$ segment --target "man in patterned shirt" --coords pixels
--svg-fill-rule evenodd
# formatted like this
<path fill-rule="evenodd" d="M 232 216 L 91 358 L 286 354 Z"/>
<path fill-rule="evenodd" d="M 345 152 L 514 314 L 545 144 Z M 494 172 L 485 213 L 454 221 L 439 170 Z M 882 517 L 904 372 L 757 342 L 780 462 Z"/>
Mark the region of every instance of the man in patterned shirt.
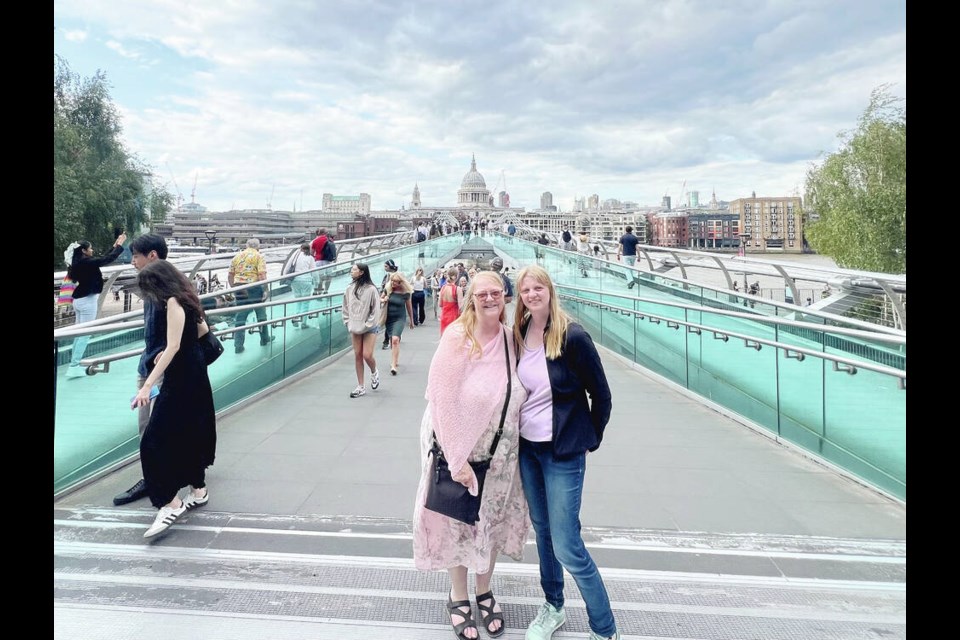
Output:
<path fill-rule="evenodd" d="M 252 238 L 246 242 L 247 248 L 240 252 L 232 260 L 228 274 L 228 282 L 231 287 L 262 281 L 267 279 L 266 262 L 259 250 L 260 243 L 258 239 Z M 266 300 L 268 291 L 264 286 L 259 285 L 236 291 L 236 302 L 237 306 L 259 303 Z M 246 332 L 243 328 L 251 310 L 241 309 L 235 316 L 234 326 L 240 329 L 234 333 L 234 341 L 235 353 L 243 353 Z M 259 327 L 261 347 L 270 344 L 276 337 L 270 335 L 268 325 L 263 324 Z M 265 308 L 260 307 L 253 310 L 256 315 L 257 322 L 266 322 L 267 316 Z"/>

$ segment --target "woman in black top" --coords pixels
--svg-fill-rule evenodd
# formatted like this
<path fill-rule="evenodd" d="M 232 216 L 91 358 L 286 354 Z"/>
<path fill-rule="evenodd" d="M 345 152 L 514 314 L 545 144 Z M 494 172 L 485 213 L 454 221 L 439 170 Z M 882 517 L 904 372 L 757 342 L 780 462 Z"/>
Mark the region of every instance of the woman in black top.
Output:
<path fill-rule="evenodd" d="M 98 258 L 94 257 L 91 242 L 84 240 L 74 243 L 66 277 L 77 283 L 73 295 L 73 305 L 75 313 L 75 325 L 94 320 L 97 314 L 99 297 L 103 289 L 103 277 L 100 267 L 113 263 L 123 251 L 122 243 L 126 240 L 126 235 L 121 233 L 108 253 Z M 71 361 L 67 373 L 68 378 L 83 377 L 84 372 L 79 365 L 89 340 L 89 336 L 81 336 L 74 340 Z"/>
<path fill-rule="evenodd" d="M 214 463 L 216 446 L 216 417 L 212 389 L 199 340 L 209 332 L 204 313 L 194 287 L 184 274 L 166 260 L 154 260 L 138 272 L 138 285 L 144 297 L 166 313 L 166 345 L 155 359 L 155 365 L 133 399 L 132 409 L 150 404 L 152 388 L 162 380 L 147 426 L 140 440 L 140 456 L 148 496 L 158 512 L 153 523 L 143 535 L 150 538 L 163 532 L 188 510 L 208 504 L 209 496 L 205 482 L 205 470 Z M 183 487 L 190 487 L 182 498 L 179 494 Z"/>

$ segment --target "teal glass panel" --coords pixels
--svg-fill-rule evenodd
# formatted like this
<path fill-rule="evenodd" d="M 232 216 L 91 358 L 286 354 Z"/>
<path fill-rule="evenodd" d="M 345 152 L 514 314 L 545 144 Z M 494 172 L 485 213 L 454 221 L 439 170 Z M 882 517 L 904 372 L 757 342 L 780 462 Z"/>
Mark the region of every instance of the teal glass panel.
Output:
<path fill-rule="evenodd" d="M 343 324 L 341 315 L 342 295 L 349 283 L 352 260 L 334 263 L 316 271 L 318 284 L 328 279 L 328 295 L 297 299 L 291 288 L 292 275 L 267 283 L 269 303 L 263 311 L 272 341 L 262 346 L 256 313 L 247 309 L 244 331 L 248 331 L 243 353 L 235 354 L 236 319 L 242 309 L 224 301 L 225 291 L 218 291 L 219 302 L 209 295 L 208 321 L 225 346 L 225 352 L 208 370 L 218 413 L 331 356 L 351 347 L 351 339 Z M 110 363 L 108 372 L 77 378 L 66 378 L 74 338 L 54 339 L 55 388 L 54 493 L 59 493 L 110 467 L 130 459 L 140 451 L 137 412 L 130 409 L 129 400 L 136 392 L 138 357 L 144 345 L 142 327 L 91 336 L 83 357 L 92 358 L 127 352 L 137 353 Z M 358 256 L 356 261 L 367 261 L 375 284 L 379 286 L 385 260 L 393 259 L 408 277 L 421 265 L 428 274 L 459 253 L 463 242 L 459 236 L 448 236 L 386 253 Z M 306 329 L 293 321 L 304 317 L 309 325 Z"/>
<path fill-rule="evenodd" d="M 825 412 L 824 434 L 827 440 L 824 446 L 824 457 L 853 472 L 860 477 L 905 499 L 906 469 L 906 390 L 899 388 L 896 378 L 859 368 L 853 375 L 842 371 L 835 371 L 828 365 L 824 380 Z"/>

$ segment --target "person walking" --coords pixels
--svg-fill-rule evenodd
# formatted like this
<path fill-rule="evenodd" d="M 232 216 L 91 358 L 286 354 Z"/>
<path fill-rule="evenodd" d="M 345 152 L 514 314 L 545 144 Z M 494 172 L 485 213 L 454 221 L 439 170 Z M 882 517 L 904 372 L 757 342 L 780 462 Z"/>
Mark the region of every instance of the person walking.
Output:
<path fill-rule="evenodd" d="M 300 252 L 294 255 L 287 268 L 287 274 L 295 274 L 290 283 L 294 297 L 300 299 L 296 306 L 296 313 L 302 314 L 292 320 L 292 324 L 303 329 L 309 328 L 306 315 L 301 315 L 309 311 L 309 298 L 316 290 L 318 278 L 316 272 L 311 272 L 317 266 L 312 253 L 311 244 L 305 242 L 300 245 Z"/>
<path fill-rule="evenodd" d="M 585 604 L 592 640 L 619 639 L 607 591 L 598 570 L 581 537 L 580 511 L 587 452 L 599 449 L 612 407 L 611 394 L 599 355 L 589 334 L 562 310 L 549 274 L 542 267 L 531 265 L 521 270 L 517 277 L 519 300 L 516 306 L 513 332 L 520 355 L 516 376 L 528 394 L 520 413 L 520 444 L 519 457 L 521 478 L 536 538 L 541 586 L 546 600 L 527 630 L 525 640 L 548 640 L 565 621 L 564 600 L 564 569 L 574 578 Z"/>
<path fill-rule="evenodd" d="M 260 242 L 257 238 L 247 239 L 246 248 L 235 256 L 231 262 L 228 273 L 228 283 L 231 287 L 267 280 L 266 262 L 259 250 Z M 236 305 L 240 307 L 265 301 L 269 293 L 268 289 L 262 285 L 257 285 L 235 291 Z M 234 333 L 234 349 L 236 354 L 243 353 L 246 334 L 245 325 L 251 309 L 242 308 L 234 317 L 234 324 L 239 330 Z M 254 311 L 258 323 L 262 323 L 259 328 L 261 346 L 267 346 L 277 338 L 270 335 L 266 311 L 263 307 L 257 307 Z"/>
<path fill-rule="evenodd" d="M 440 306 L 440 332 L 442 336 L 446 328 L 460 316 L 460 293 L 457 285 L 457 281 L 459 277 L 459 269 L 455 266 L 448 268 L 447 273 L 446 282 L 440 290 L 438 297 Z"/>
<path fill-rule="evenodd" d="M 379 291 L 381 295 L 386 291 L 387 284 L 392 274 L 397 272 L 399 268 L 398 267 L 393 259 L 388 259 L 384 264 L 384 272 L 385 272 L 380 285 Z M 385 332 L 384 333 L 381 349 L 386 350 L 390 348 L 390 336 Z"/>
<path fill-rule="evenodd" d="M 619 241 L 617 254 L 618 260 L 622 258 L 623 262 L 630 268 L 628 277 L 630 280 L 627 287 L 632 289 L 638 281 L 634 273 L 634 267 L 636 263 L 637 255 L 637 247 L 639 240 L 633 233 L 633 228 L 629 225 L 625 227 L 625 232 L 621 237 Z"/>
<path fill-rule="evenodd" d="M 506 328 L 502 283 L 494 272 L 480 272 L 470 285 L 470 303 L 442 336 L 430 365 L 426 395 L 427 405 L 420 428 L 421 474 L 413 514 L 413 547 L 415 567 L 422 571 L 447 571 L 451 583 L 446 606 L 453 632 L 459 640 L 477 639 L 479 634 L 468 592 L 468 571 L 475 572 L 475 598 L 481 622 L 490 638 L 505 634 L 503 611 L 494 596 L 490 583 L 499 554 L 520 561 L 530 526 L 526 503 L 517 476 L 519 410 L 527 395 L 517 378 L 514 342 Z M 479 520 L 473 526 L 425 508 L 424 504 L 433 475 L 429 457 L 436 441 L 455 481 L 467 487 L 472 495 L 480 494 Z M 490 461 L 481 489 L 470 462 Z"/>
<path fill-rule="evenodd" d="M 99 306 L 99 298 L 103 290 L 103 276 L 100 268 L 114 262 L 122 253 L 126 235 L 120 232 L 109 252 L 100 257 L 94 257 L 93 245 L 85 239 L 71 244 L 65 253 L 68 265 L 67 277 L 75 283 L 72 302 L 75 313 L 75 324 L 85 323 L 96 319 Z M 85 372 L 79 365 L 89 341 L 89 334 L 75 338 L 71 351 L 71 358 L 66 374 L 66 378 L 80 378 L 85 376 Z"/>
<path fill-rule="evenodd" d="M 537 245 L 539 245 L 535 247 L 535 258 L 538 263 L 542 264 L 545 257 L 545 253 L 542 247 L 545 246 L 549 246 L 550 242 L 545 233 L 541 233 L 539 238 L 537 240 Z"/>
<path fill-rule="evenodd" d="M 364 383 L 364 364 L 366 363 L 371 372 L 371 389 L 376 390 L 380 384 L 379 373 L 373 353 L 376 334 L 378 330 L 380 313 L 380 298 L 376 287 L 371 280 L 368 264 L 357 262 L 351 268 L 350 273 L 352 280 L 344 292 L 342 308 L 342 320 L 351 336 L 358 386 L 349 394 L 352 399 L 366 394 Z"/>
<path fill-rule="evenodd" d="M 391 366 L 390 371 L 392 375 L 397 376 L 400 351 L 400 344 L 404 325 L 409 323 L 410 328 L 414 328 L 413 311 L 411 300 L 412 287 L 400 271 L 392 274 L 387 284 L 385 293 L 381 297 L 381 306 L 385 312 L 385 331 L 390 338 L 391 350 Z"/>
<path fill-rule="evenodd" d="M 425 306 L 427 291 L 429 284 L 422 267 L 418 267 L 415 272 L 412 282 L 412 290 L 413 324 L 416 326 L 422 325 L 426 318 Z"/>
<path fill-rule="evenodd" d="M 164 305 L 154 303 L 150 297 L 144 296 L 143 301 L 145 347 L 138 364 L 136 389 L 140 390 L 154 367 L 159 356 L 165 350 L 167 334 L 166 309 Z M 134 239 L 130 244 L 131 262 L 138 272 L 148 264 L 157 260 L 166 260 L 168 248 L 163 237 L 155 234 L 144 234 Z M 147 497 L 148 493 L 145 480 L 142 476 L 133 486 L 113 498 L 113 505 L 121 506 Z M 138 408 L 138 431 L 141 442 L 149 422 L 154 400 L 145 405 Z M 162 387 L 164 376 L 160 376 L 155 383 L 158 388 Z"/>
<path fill-rule="evenodd" d="M 193 286 L 182 272 L 165 260 L 154 260 L 139 270 L 137 281 L 142 295 L 165 309 L 167 330 L 166 343 L 153 368 L 133 399 L 132 408 L 148 406 L 153 385 L 163 380 L 140 445 L 141 462 L 149 498 L 158 511 L 153 523 L 144 534 L 143 538 L 151 538 L 165 531 L 189 509 L 206 505 L 210 499 L 205 480 L 205 470 L 214 463 L 216 444 L 216 419 L 214 402 L 205 359 L 199 341 L 209 330 L 201 304 Z M 185 486 L 189 487 L 183 499 L 177 494 Z"/>
<path fill-rule="evenodd" d="M 577 251 L 579 255 L 577 261 L 578 270 L 584 278 L 588 277 L 588 269 L 592 268 L 593 264 L 592 256 L 593 252 L 590 246 L 589 238 L 586 233 L 582 233 L 579 237 Z"/>

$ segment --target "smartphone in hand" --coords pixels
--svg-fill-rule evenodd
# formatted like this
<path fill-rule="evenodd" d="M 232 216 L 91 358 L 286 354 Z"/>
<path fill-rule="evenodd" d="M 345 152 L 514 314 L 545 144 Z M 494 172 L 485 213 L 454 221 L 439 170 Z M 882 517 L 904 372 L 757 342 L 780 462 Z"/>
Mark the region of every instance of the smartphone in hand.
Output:
<path fill-rule="evenodd" d="M 153 385 L 150 391 L 149 398 L 151 401 L 156 398 L 159 393 L 159 385 Z M 135 394 L 130 401 L 131 405 L 131 409 L 136 408 L 135 402 L 136 398 Z"/>

